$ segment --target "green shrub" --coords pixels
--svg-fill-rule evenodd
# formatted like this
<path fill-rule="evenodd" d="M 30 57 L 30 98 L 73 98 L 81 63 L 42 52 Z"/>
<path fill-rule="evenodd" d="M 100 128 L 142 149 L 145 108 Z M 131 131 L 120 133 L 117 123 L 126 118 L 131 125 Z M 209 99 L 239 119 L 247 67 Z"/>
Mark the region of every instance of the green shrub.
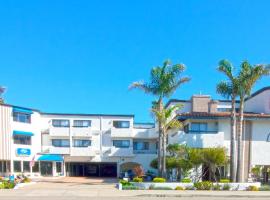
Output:
<path fill-rule="evenodd" d="M 208 181 L 204 181 L 200 182 L 194 183 L 194 187 L 198 190 L 210 190 L 212 188 L 213 184 L 212 182 Z"/>
<path fill-rule="evenodd" d="M 218 182 L 223 183 L 230 183 L 230 180 L 228 179 L 220 179 L 220 181 Z"/>
<path fill-rule="evenodd" d="M 192 182 L 191 179 L 187 178 L 185 178 L 180 181 L 183 183 L 191 183 Z"/>
<path fill-rule="evenodd" d="M 216 184 L 214 185 L 213 185 L 212 189 L 215 190 L 221 190 L 221 185 L 217 184 Z"/>
<path fill-rule="evenodd" d="M 252 186 L 252 185 L 246 188 L 248 189 L 245 190 L 250 191 L 259 191 L 259 188 L 256 186 Z"/>
<path fill-rule="evenodd" d="M 15 187 L 15 183 L 9 181 L 6 181 L 2 182 L 3 187 L 2 185 L 3 189 L 13 189 Z"/>
<path fill-rule="evenodd" d="M 227 191 L 231 189 L 230 185 L 228 184 L 224 184 L 222 188 L 223 190 L 227 190 Z"/>
<path fill-rule="evenodd" d="M 25 177 L 22 181 L 22 183 L 27 183 L 31 182 L 31 179 L 27 177 Z"/>
<path fill-rule="evenodd" d="M 184 188 L 186 189 L 184 190 L 194 190 L 195 189 L 194 186 L 188 186 Z"/>
<path fill-rule="evenodd" d="M 152 187 L 151 190 L 172 190 L 172 188 L 170 187 Z M 150 188 L 149 187 L 149 189 L 150 189 Z"/>
<path fill-rule="evenodd" d="M 259 191 L 270 191 L 270 185 L 262 185 L 259 189 Z"/>
<path fill-rule="evenodd" d="M 133 177 L 133 182 L 143 182 L 143 178 L 135 177 L 134 179 Z"/>
<path fill-rule="evenodd" d="M 158 183 L 162 183 L 166 182 L 166 179 L 159 177 L 157 177 L 153 179 L 153 182 Z"/>
<path fill-rule="evenodd" d="M 4 184 L 0 183 L 0 189 L 4 189 Z"/>
<path fill-rule="evenodd" d="M 177 190 L 184 190 L 184 188 L 180 186 L 178 186 L 174 189 Z"/>
<path fill-rule="evenodd" d="M 122 190 L 138 190 L 141 188 L 131 185 L 126 185 L 122 187 Z"/>
<path fill-rule="evenodd" d="M 121 180 L 119 181 L 122 185 L 123 186 L 132 186 L 133 184 L 125 180 Z"/>

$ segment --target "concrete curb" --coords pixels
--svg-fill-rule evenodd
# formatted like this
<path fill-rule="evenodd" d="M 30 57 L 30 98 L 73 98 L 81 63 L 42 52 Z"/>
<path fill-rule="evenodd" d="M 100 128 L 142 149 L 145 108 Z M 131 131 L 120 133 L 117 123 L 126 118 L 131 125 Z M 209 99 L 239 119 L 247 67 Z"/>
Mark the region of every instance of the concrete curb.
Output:
<path fill-rule="evenodd" d="M 224 198 L 229 198 L 227 197 L 234 198 L 269 198 L 270 200 L 270 193 L 268 194 L 253 194 L 255 195 L 247 194 L 234 194 L 228 193 L 227 195 L 223 194 L 219 195 L 213 194 L 146 194 L 136 195 L 136 197 L 193 197 L 191 198 L 198 197 L 207 197 Z"/>

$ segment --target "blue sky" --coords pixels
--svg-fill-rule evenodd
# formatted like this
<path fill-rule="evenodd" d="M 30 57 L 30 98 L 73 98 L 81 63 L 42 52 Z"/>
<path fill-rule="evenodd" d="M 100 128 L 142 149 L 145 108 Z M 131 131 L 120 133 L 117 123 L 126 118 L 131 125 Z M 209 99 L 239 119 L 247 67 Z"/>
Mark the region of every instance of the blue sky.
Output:
<path fill-rule="evenodd" d="M 0 1 L 0 84 L 9 88 L 4 97 L 7 103 L 36 108 L 48 112 L 136 114 L 135 121 L 144 122 L 152 121 L 149 108 L 154 97 L 145 95 L 139 91 L 128 91 L 128 86 L 132 81 L 141 80 L 148 80 L 151 67 L 161 65 L 165 59 L 169 58 L 175 63 L 184 63 L 187 67 L 185 74 L 192 77 L 192 81 L 179 89 L 171 98 L 189 99 L 192 94 L 210 94 L 215 98 L 220 98 L 215 91 L 216 83 L 225 78 L 216 71 L 217 64 L 220 59 L 227 58 L 237 65 L 243 60 L 247 59 L 252 63 L 270 63 L 270 21 L 269 17 L 270 1 L 264 0 L 251 1 L 245 0 L 205 0 L 137 1 L 66 1 L 27 1 Z M 269 85 L 269 78 L 263 78 L 253 90 Z"/>

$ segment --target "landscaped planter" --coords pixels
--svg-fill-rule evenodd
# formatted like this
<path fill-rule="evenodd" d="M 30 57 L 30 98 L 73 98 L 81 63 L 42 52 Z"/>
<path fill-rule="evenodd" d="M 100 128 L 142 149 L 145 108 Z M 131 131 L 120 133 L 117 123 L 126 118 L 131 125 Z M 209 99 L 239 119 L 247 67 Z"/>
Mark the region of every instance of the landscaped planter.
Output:
<path fill-rule="evenodd" d="M 136 182 L 132 182 L 133 186 L 140 189 L 147 190 L 153 188 L 170 188 L 174 191 L 176 187 L 181 187 L 184 189 L 189 188 L 193 188 L 194 184 L 192 183 L 171 182 L 162 183 L 146 182 L 136 183 L 138 182 Z M 245 189 L 246 191 L 249 186 L 256 186 L 257 188 L 261 187 L 261 183 L 259 182 L 255 182 L 251 183 L 213 183 L 214 185 L 218 184 L 222 187 L 225 185 L 229 185 L 230 189 L 231 190 L 244 191 Z M 119 190 L 122 190 L 123 188 L 121 183 L 120 184 L 119 182 L 117 186 Z"/>

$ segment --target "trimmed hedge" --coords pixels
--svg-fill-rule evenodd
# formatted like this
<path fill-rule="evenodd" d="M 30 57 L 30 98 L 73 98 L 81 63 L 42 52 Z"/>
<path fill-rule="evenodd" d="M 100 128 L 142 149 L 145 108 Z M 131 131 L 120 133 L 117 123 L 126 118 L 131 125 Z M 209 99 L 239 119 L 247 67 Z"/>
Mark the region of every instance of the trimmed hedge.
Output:
<path fill-rule="evenodd" d="M 153 182 L 158 183 L 162 183 L 166 182 L 166 179 L 165 178 L 157 177 L 153 179 Z"/>

